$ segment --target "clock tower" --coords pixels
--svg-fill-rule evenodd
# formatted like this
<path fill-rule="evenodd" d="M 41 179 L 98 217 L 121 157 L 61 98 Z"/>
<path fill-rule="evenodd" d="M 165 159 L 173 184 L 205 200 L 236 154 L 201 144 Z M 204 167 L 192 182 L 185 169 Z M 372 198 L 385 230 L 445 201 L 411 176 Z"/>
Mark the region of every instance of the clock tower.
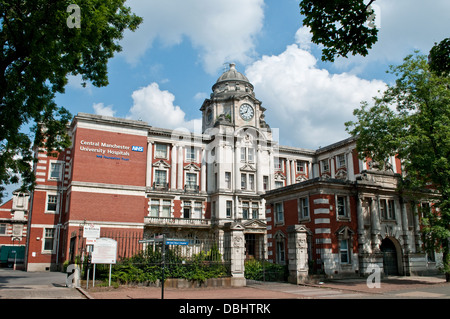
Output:
<path fill-rule="evenodd" d="M 269 128 L 264 119 L 264 114 L 265 108 L 261 106 L 261 101 L 255 98 L 254 88 L 245 75 L 237 71 L 234 63 L 230 63 L 228 70 L 223 73 L 212 87 L 212 92 L 210 98 L 205 100 L 200 110 L 202 111 L 202 131 L 205 132 L 209 129 L 223 126 L 236 129 L 243 127 L 252 127 L 258 129 L 262 128 L 267 129 Z"/>

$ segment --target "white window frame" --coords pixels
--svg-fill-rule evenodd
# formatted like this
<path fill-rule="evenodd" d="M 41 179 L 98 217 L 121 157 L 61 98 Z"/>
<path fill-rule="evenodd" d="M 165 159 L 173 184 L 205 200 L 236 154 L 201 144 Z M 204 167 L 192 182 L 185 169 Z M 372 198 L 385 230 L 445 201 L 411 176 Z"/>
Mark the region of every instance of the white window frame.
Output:
<path fill-rule="evenodd" d="M 186 162 L 197 162 L 198 156 L 198 148 L 194 146 L 189 146 L 185 147 L 185 156 Z"/>
<path fill-rule="evenodd" d="M 163 218 L 168 218 L 172 217 L 172 201 L 171 199 L 163 198 L 150 198 L 149 201 L 149 208 L 150 208 L 148 216 L 152 217 Z M 152 207 L 157 207 L 157 209 L 156 216 L 152 216 Z M 162 216 L 164 211 L 164 208 L 168 209 L 168 216 Z"/>
<path fill-rule="evenodd" d="M 196 188 L 195 186 L 199 187 L 199 177 L 197 172 L 185 172 L 185 184 L 187 188 Z M 195 185 L 188 185 L 188 175 L 196 176 L 195 177 Z"/>
<path fill-rule="evenodd" d="M 306 164 L 307 162 L 299 160 L 297 160 L 296 163 L 296 171 L 297 173 L 301 173 L 306 174 Z"/>
<path fill-rule="evenodd" d="M 53 160 L 49 160 L 48 176 L 48 180 L 55 181 L 61 181 L 63 177 L 63 171 L 64 163 L 63 161 Z M 52 173 L 56 170 L 52 169 L 53 164 L 54 165 L 58 165 L 59 167 L 58 177 L 52 177 Z"/>
<path fill-rule="evenodd" d="M 336 167 L 339 168 L 337 169 L 346 167 L 347 162 L 346 159 L 346 155 L 344 154 L 340 154 L 336 156 Z"/>
<path fill-rule="evenodd" d="M 302 197 L 298 198 L 298 213 L 299 221 L 303 221 L 311 219 L 310 218 L 309 199 L 309 197 L 307 196 Z M 305 216 L 305 209 L 306 208 L 307 213 Z M 306 202 L 306 205 L 304 205 L 304 202 Z"/>
<path fill-rule="evenodd" d="M 42 252 L 45 253 L 52 253 L 52 255 L 55 251 L 56 243 L 56 228 L 52 227 L 45 227 L 44 229 L 43 227 L 42 240 Z M 51 238 L 52 242 L 52 248 L 50 249 L 46 249 L 46 240 Z M 47 230 L 52 230 L 53 233 L 53 237 L 47 237 Z"/>
<path fill-rule="evenodd" d="M 278 202 L 274 203 L 274 211 L 275 223 L 278 224 L 284 224 L 284 206 L 283 202 Z M 281 207 L 281 210 L 279 211 L 278 212 L 277 207 Z"/>
<path fill-rule="evenodd" d="M 162 159 L 168 159 L 168 153 L 169 155 L 168 149 L 168 145 L 163 143 L 155 142 L 154 158 L 157 159 L 157 158 Z M 158 150 L 158 146 L 165 147 L 165 152 L 164 150 L 165 156 L 161 156 L 159 152 L 162 152 L 162 150 Z"/>
<path fill-rule="evenodd" d="M 323 173 L 328 172 L 330 172 L 330 164 L 328 159 L 325 159 L 320 161 L 321 168 L 321 172 Z"/>
<path fill-rule="evenodd" d="M 0 223 L 0 229 L 2 229 L 3 227 L 4 231 L 5 232 L 0 232 L 0 236 L 6 236 L 8 231 L 8 224 L 4 223 Z"/>
<path fill-rule="evenodd" d="M 169 183 L 168 178 L 168 170 L 166 169 L 154 168 L 153 174 L 154 178 L 154 184 L 157 186 L 164 186 L 160 183 L 157 183 L 157 176 L 156 172 L 159 171 L 164 171 L 165 173 L 165 184 L 167 185 Z"/>
<path fill-rule="evenodd" d="M 231 172 L 226 171 L 225 174 L 225 184 L 227 185 L 225 185 L 227 189 L 231 189 L 232 182 L 231 179 Z"/>
<path fill-rule="evenodd" d="M 349 197 L 346 195 L 337 194 L 335 198 L 336 214 L 337 219 L 350 219 L 350 212 Z M 343 198 L 344 200 L 344 214 L 342 215 L 339 214 L 339 198 Z"/>
<path fill-rule="evenodd" d="M 227 200 L 226 203 L 226 218 L 232 218 L 233 212 L 233 201 Z"/>
<path fill-rule="evenodd" d="M 56 214 L 59 212 L 59 208 L 60 202 L 58 194 L 54 192 L 47 192 L 46 195 L 45 209 L 45 213 L 50 214 Z M 49 197 L 51 196 L 56 198 L 56 205 L 55 210 L 50 210 L 48 209 L 49 201 Z"/>
<path fill-rule="evenodd" d="M 339 239 L 339 260 L 341 264 L 351 264 L 351 255 L 350 253 L 351 251 L 350 247 L 351 243 L 349 239 Z M 345 242 L 347 247 L 344 249 L 343 249 L 341 243 Z M 342 259 L 345 253 L 346 257 L 346 261 L 343 261 Z"/>

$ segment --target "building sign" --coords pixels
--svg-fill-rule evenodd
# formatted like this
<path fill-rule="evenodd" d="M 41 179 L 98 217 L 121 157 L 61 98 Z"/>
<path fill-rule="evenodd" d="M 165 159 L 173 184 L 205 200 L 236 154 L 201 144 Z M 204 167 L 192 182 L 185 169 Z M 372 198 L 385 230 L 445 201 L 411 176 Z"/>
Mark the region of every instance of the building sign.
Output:
<path fill-rule="evenodd" d="M 94 264 L 116 264 L 117 248 L 117 241 L 109 238 L 100 238 L 95 241 L 94 247 L 91 258 L 91 262 Z"/>
<path fill-rule="evenodd" d="M 90 225 L 85 225 L 83 229 L 83 238 L 86 238 L 95 239 L 100 237 L 100 226 L 92 224 L 88 224 Z"/>
<path fill-rule="evenodd" d="M 79 150 L 85 152 L 91 152 L 95 154 L 97 158 L 117 160 L 129 161 L 130 151 L 139 152 L 144 152 L 144 147 L 134 145 L 130 146 L 119 144 L 113 143 L 109 143 L 98 141 L 91 141 L 81 140 Z"/>

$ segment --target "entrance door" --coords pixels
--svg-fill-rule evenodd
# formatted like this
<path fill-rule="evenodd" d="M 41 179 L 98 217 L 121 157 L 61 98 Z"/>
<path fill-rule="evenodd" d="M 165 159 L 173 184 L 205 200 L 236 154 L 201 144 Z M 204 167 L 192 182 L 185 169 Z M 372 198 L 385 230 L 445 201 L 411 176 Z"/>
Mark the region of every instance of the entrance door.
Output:
<path fill-rule="evenodd" d="M 397 254 L 395 246 L 393 242 L 389 238 L 385 238 L 382 242 L 381 246 L 381 250 L 383 254 L 383 263 L 384 271 L 385 275 L 398 275 L 398 269 Z"/>

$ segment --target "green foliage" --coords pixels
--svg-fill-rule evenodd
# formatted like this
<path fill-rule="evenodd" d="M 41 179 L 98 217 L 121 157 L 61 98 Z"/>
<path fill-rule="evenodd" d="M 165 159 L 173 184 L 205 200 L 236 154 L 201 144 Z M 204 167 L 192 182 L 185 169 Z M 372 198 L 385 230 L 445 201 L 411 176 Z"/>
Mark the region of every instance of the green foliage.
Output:
<path fill-rule="evenodd" d="M 369 26 L 368 21 L 369 17 L 373 17 L 374 12 L 370 9 L 370 5 L 375 0 L 371 0 L 366 5 L 363 0 L 334 0 L 330 1 L 314 0 L 302 0 L 300 3 L 300 13 L 306 17 L 303 20 L 303 25 L 310 27 L 312 35 L 312 42 L 323 45 L 322 56 L 322 61 L 329 61 L 333 62 L 336 56 L 346 57 L 350 53 L 354 55 L 359 54 L 366 56 L 368 51 L 377 40 L 377 35 L 378 31 L 374 26 Z"/>
<path fill-rule="evenodd" d="M 246 279 L 256 280 L 261 281 L 265 280 L 268 281 L 285 281 L 288 275 L 287 266 L 271 263 L 266 261 L 262 261 L 254 259 L 250 259 L 245 261 L 245 273 L 244 275 Z"/>
<path fill-rule="evenodd" d="M 164 278 L 178 278 L 202 282 L 206 281 L 209 278 L 219 278 L 227 276 L 227 269 L 221 261 L 221 256 L 218 252 L 217 246 L 206 252 L 201 252 L 193 256 L 188 260 L 181 257 L 180 251 L 180 247 L 166 250 L 166 256 L 164 266 Z M 144 283 L 149 282 L 153 283 L 162 278 L 162 256 L 160 251 L 149 247 L 146 251 L 129 258 L 122 259 L 120 262 L 113 266 L 111 276 L 112 281 L 123 284 L 134 283 Z M 97 270 L 98 275 L 97 278 L 104 279 L 108 279 L 109 268 L 102 265 Z"/>
<path fill-rule="evenodd" d="M 143 20 L 131 13 L 129 8 L 124 5 L 125 0 L 65 0 L 53 1 L 43 0 L 21 1 L 0 0 L 0 42 L 2 46 L 0 53 L 0 185 L 5 185 L 22 181 L 22 190 L 33 190 L 35 178 L 32 172 L 33 155 L 31 150 L 32 144 L 46 148 L 48 152 L 58 151 L 71 145 L 67 132 L 67 125 L 72 116 L 63 106 L 57 106 L 54 100 L 56 93 L 63 93 L 69 75 L 81 75 L 83 82 L 90 81 L 98 87 L 108 85 L 107 68 L 107 61 L 122 49 L 118 43 L 126 29 L 135 30 Z M 70 14 L 66 10 L 71 3 L 80 6 L 81 28 L 68 28 L 67 21 Z M 5 187 L 0 186 L 0 199 Z"/>
<path fill-rule="evenodd" d="M 438 75 L 450 75 L 450 38 L 443 39 L 439 44 L 435 44 L 430 51 L 429 57 L 429 61 L 430 69 Z"/>
<path fill-rule="evenodd" d="M 357 121 L 346 123 L 347 130 L 352 135 L 357 137 L 357 149 L 361 158 L 371 158 L 378 162 L 382 162 L 390 156 L 397 155 L 401 160 L 404 173 L 400 186 L 404 196 L 409 196 L 411 200 L 420 201 L 424 199 L 432 201 L 434 209 L 422 214 L 422 227 L 428 246 L 432 245 L 435 250 L 442 250 L 444 254 L 444 267 L 449 274 L 450 202 L 450 76 L 431 71 L 426 56 L 420 55 L 416 54 L 407 56 L 402 65 L 391 67 L 390 72 L 396 76 L 395 84 L 388 87 L 380 98 L 374 98 L 374 107 L 367 108 L 368 103 L 364 102 L 361 108 L 354 111 Z"/>

